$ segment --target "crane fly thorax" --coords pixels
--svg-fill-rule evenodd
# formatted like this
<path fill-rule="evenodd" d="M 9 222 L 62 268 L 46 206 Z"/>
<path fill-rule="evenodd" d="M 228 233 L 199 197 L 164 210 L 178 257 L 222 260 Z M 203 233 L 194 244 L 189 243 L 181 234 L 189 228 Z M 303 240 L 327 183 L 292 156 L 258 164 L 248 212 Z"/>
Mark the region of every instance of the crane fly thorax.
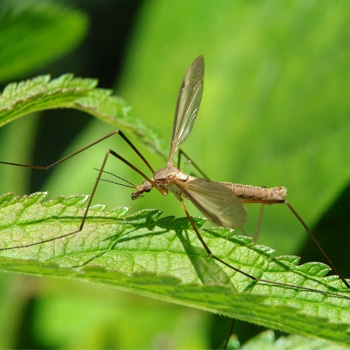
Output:
<path fill-rule="evenodd" d="M 156 185 L 160 188 L 165 189 L 172 192 L 176 195 L 182 193 L 178 185 L 182 185 L 180 184 L 186 182 L 191 178 L 187 174 L 182 172 L 177 168 L 171 164 L 168 164 L 167 167 L 163 168 L 154 173 L 153 179 Z"/>

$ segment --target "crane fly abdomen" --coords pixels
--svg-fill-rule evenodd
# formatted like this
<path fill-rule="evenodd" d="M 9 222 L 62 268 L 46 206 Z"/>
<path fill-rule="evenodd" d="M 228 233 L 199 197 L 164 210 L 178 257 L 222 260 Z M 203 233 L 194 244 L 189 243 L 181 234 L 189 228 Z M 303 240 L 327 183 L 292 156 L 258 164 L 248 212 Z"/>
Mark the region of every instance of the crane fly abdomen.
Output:
<path fill-rule="evenodd" d="M 226 182 L 222 182 L 222 184 L 231 190 L 235 195 L 241 199 L 251 200 L 274 201 L 284 201 L 287 194 L 287 189 L 281 186 L 270 188 L 255 186 L 238 184 L 234 184 Z"/>

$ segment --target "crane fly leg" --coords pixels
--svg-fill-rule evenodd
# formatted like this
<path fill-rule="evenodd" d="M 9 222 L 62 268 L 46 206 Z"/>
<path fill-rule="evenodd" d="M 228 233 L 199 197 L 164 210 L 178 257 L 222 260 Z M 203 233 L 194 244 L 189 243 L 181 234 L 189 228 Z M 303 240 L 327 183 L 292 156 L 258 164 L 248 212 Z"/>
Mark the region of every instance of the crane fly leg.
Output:
<path fill-rule="evenodd" d="M 144 179 L 153 183 L 151 179 L 140 170 L 123 157 L 113 150 L 109 149 L 105 155 L 93 187 L 88 200 L 86 208 L 84 212 L 82 220 L 78 229 L 68 233 L 44 240 L 27 244 L 19 245 L 0 249 L 0 251 L 5 250 L 9 250 L 25 248 L 53 241 L 74 235 L 82 231 L 93 199 L 95 194 L 109 156 L 112 155 L 120 160 L 143 177 Z M 149 163 L 141 153 L 125 135 L 121 130 L 116 130 L 78 150 L 47 166 L 35 165 L 30 165 L 8 162 L 0 161 L 0 164 L 10 165 L 47 171 L 56 166 L 88 149 L 97 144 L 117 134 L 122 137 L 122 138 L 147 166 L 153 173 L 153 170 Z"/>

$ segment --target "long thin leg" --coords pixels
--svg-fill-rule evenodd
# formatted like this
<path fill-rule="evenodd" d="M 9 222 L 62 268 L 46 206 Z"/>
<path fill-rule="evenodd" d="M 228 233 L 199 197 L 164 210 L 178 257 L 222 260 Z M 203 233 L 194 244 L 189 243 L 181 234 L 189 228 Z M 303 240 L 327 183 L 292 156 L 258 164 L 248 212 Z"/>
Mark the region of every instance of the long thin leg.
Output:
<path fill-rule="evenodd" d="M 346 286 L 350 289 L 350 285 L 346 280 L 345 278 L 336 267 L 333 262 L 323 248 L 311 230 L 307 225 L 305 222 L 295 210 L 288 201 L 284 201 L 287 206 L 296 217 L 308 233 L 310 237 L 313 241 L 314 243 L 323 255 L 331 267 L 333 271 L 337 274 Z"/>
<path fill-rule="evenodd" d="M 350 289 L 350 285 L 345 278 L 336 267 L 333 262 L 320 244 L 311 230 L 300 216 L 290 204 L 287 200 L 283 200 L 266 201 L 254 199 L 242 199 L 241 202 L 247 204 L 257 203 L 261 204 L 258 222 L 253 239 L 252 241 L 256 243 L 262 220 L 264 207 L 264 204 L 286 204 L 287 206 L 295 216 L 305 229 L 330 266 L 335 274 L 337 274 L 341 280 L 342 280 L 346 287 Z M 182 154 L 186 159 L 190 160 L 192 164 L 203 177 L 208 178 L 196 163 L 194 163 L 190 157 L 186 153 L 180 149 L 179 152 L 178 163 L 178 167 L 180 170 L 180 163 Z M 245 232 L 242 228 L 242 230 L 245 235 Z"/>
<path fill-rule="evenodd" d="M 178 169 L 182 169 L 180 168 L 181 162 L 181 156 L 183 156 L 188 160 L 189 160 L 194 167 L 204 178 L 209 179 L 209 178 L 202 170 L 185 152 L 180 149 L 178 155 Z M 228 343 L 234 328 L 235 323 L 236 319 L 232 319 L 229 331 L 226 339 L 224 344 L 224 348 L 222 349 L 227 349 Z M 195 229 L 197 236 L 206 250 L 209 255 L 213 257 L 213 255 L 209 249 L 206 249 L 207 246 L 205 242 L 203 241 L 201 236 L 197 230 L 197 229 L 190 219 L 192 227 Z M 259 232 L 261 222 L 259 220 L 259 223 L 255 233 L 254 240 L 252 241 L 256 242 L 257 237 L 257 233 Z M 187 207 L 186 209 L 184 208 L 187 217 L 189 218 L 189 216 L 187 212 Z M 245 236 L 246 234 L 242 226 L 241 229 Z M 184 206 L 184 204 L 182 201 L 182 205 Z"/>
<path fill-rule="evenodd" d="M 210 179 L 209 178 L 195 162 L 183 151 L 180 149 L 178 153 L 178 164 L 177 166 L 179 170 L 181 170 L 181 166 L 180 168 L 181 162 L 181 157 L 183 156 L 189 161 L 190 161 L 194 168 L 200 173 L 203 178 L 208 179 Z"/>
<path fill-rule="evenodd" d="M 257 227 L 256 227 L 253 239 L 254 244 L 255 243 L 257 243 L 257 240 L 258 236 L 261 226 L 263 216 L 264 208 L 264 204 L 261 204 L 258 220 Z M 232 319 L 228 334 L 224 344 L 224 350 L 227 349 L 230 338 L 233 332 L 234 327 L 235 325 L 236 319 Z M 245 234 L 244 230 L 243 231 Z"/>
<path fill-rule="evenodd" d="M 285 287 L 289 287 L 293 289 L 299 290 L 303 290 L 305 291 L 322 293 L 326 295 L 330 295 L 340 297 L 339 294 L 334 293 L 330 292 L 317 290 L 317 289 L 300 286 L 296 286 L 291 284 L 274 281 L 267 280 L 258 278 L 237 268 L 214 255 L 203 239 L 196 226 L 195 223 L 190 215 L 184 202 L 181 197 L 177 199 L 179 199 L 182 205 L 184 211 L 190 223 L 203 247 L 209 256 L 222 264 L 235 271 L 247 277 L 253 281 L 269 285 Z"/>
<path fill-rule="evenodd" d="M 133 150 L 145 164 L 149 168 L 152 173 L 154 173 L 154 170 L 146 159 L 141 153 L 125 135 L 121 130 L 116 130 L 78 150 L 49 165 L 45 166 L 37 165 L 30 165 L 10 162 L 0 161 L 0 164 L 8 165 L 17 166 L 34 169 L 43 170 L 49 170 L 54 167 L 73 157 L 78 154 L 83 152 L 88 149 L 97 144 L 117 134 L 122 137 L 122 138 Z"/>
<path fill-rule="evenodd" d="M 194 167 L 204 178 L 209 179 L 209 178 L 202 170 L 185 152 L 180 149 L 178 155 L 178 169 L 182 169 L 180 168 L 181 162 L 181 158 L 182 154 L 187 160 L 189 160 Z M 213 257 L 213 255 L 209 249 L 206 249 L 206 247 L 208 248 L 206 244 L 202 239 L 202 238 L 197 229 L 194 223 L 190 219 L 192 227 L 194 228 L 197 235 L 202 244 L 209 255 Z M 226 340 L 225 339 L 224 348 L 222 349 L 227 349 L 228 343 L 234 328 L 235 323 L 236 319 L 232 319 L 231 323 Z M 254 238 L 254 242 L 256 242 L 257 234 L 260 228 L 259 224 L 256 230 Z M 187 217 L 190 218 L 188 214 L 187 209 L 184 208 Z M 242 226 L 241 229 L 245 236 L 246 234 Z M 183 207 L 186 205 L 182 202 Z"/>
<path fill-rule="evenodd" d="M 149 177 L 123 157 L 117 153 L 112 150 L 108 150 L 105 155 L 97 177 L 87 203 L 86 209 L 85 209 L 82 220 L 78 229 L 74 231 L 58 236 L 48 239 L 23 245 L 19 245 L 6 248 L 1 248 L 0 251 L 31 247 L 37 245 L 53 241 L 67 237 L 81 232 L 84 226 L 91 204 L 99 183 L 105 167 L 109 154 L 119 159 L 140 175 L 146 180 L 150 182 L 157 189 L 162 193 L 163 193 L 154 183 Z M 37 169 L 43 170 L 47 170 L 80 153 L 102 141 L 116 134 L 120 135 L 135 152 L 144 162 L 151 171 L 152 168 L 144 157 L 125 135 L 120 131 L 116 130 L 79 150 L 53 163 L 48 166 L 32 166 L 15 163 L 4 162 L 0 162 L 0 163 L 5 164 Z"/>
<path fill-rule="evenodd" d="M 278 204 L 282 203 L 287 205 L 290 210 L 295 216 L 305 229 L 316 246 L 320 251 L 335 274 L 337 274 L 341 280 L 342 280 L 346 287 L 350 289 L 350 284 L 346 280 L 344 276 L 342 275 L 326 252 L 318 241 L 315 236 L 305 222 L 301 217 L 290 204 L 287 200 L 283 200 L 265 201 L 257 199 L 242 199 L 240 202 L 249 204 L 253 203 L 257 203 L 261 204 L 261 207 L 259 215 L 258 223 L 254 233 L 253 242 L 256 243 L 260 229 L 264 210 L 264 204 Z M 196 163 L 194 163 L 190 157 L 186 153 L 180 149 L 179 151 L 178 164 L 178 169 L 180 169 L 181 156 L 183 155 L 186 159 L 190 160 L 195 169 L 204 177 L 208 180 L 208 178 Z M 243 233 L 246 232 L 242 229 Z"/>
<path fill-rule="evenodd" d="M 258 234 L 259 234 L 261 226 L 263 216 L 264 208 L 264 204 L 262 203 L 260 208 L 258 220 L 257 226 L 255 230 L 255 233 L 253 238 L 253 242 L 256 243 L 257 243 Z"/>
<path fill-rule="evenodd" d="M 318 241 L 315 236 L 311 230 L 300 216 L 290 204 L 287 200 L 283 200 L 266 201 L 254 199 L 242 199 L 241 202 L 246 204 L 257 203 L 261 204 L 261 208 L 260 210 L 258 222 L 253 239 L 252 241 L 256 243 L 262 220 L 264 207 L 264 204 L 280 204 L 282 203 L 287 205 L 287 206 L 295 216 L 305 229 L 317 247 L 323 255 L 327 262 L 330 266 L 335 274 L 337 274 L 341 280 L 342 280 L 346 287 L 350 289 L 350 284 L 346 280 L 344 276 L 342 275 L 321 245 Z M 179 152 L 178 163 L 178 167 L 180 170 L 180 163 L 182 154 L 186 158 L 191 161 L 192 164 L 203 177 L 208 178 L 195 162 L 194 163 L 190 157 L 184 152 L 180 148 Z M 243 230 L 244 234 L 246 232 Z"/>
<path fill-rule="evenodd" d="M 245 199 L 241 201 L 243 202 L 241 203 L 258 203 L 263 205 L 266 204 L 285 204 L 290 210 L 301 224 L 309 235 L 312 240 L 324 257 L 329 265 L 332 269 L 334 273 L 338 275 L 341 280 L 342 280 L 346 287 L 350 289 L 350 285 L 345 278 L 340 272 L 335 265 L 324 249 L 318 241 L 315 236 L 311 230 L 305 222 L 291 205 L 288 201 L 284 200 L 268 201 L 251 199 Z M 254 238 L 255 240 L 255 235 Z"/>
<path fill-rule="evenodd" d="M 54 241 L 60 239 L 76 234 L 82 231 L 93 199 L 95 194 L 102 175 L 104 173 L 104 169 L 108 159 L 109 155 L 111 155 L 119 159 L 147 180 L 153 184 L 153 181 L 148 177 L 140 170 L 124 158 L 117 153 L 112 150 L 108 150 L 106 153 L 96 179 L 92 190 L 88 200 L 86 208 L 84 212 L 82 220 L 78 229 L 74 231 L 58 236 L 48 239 L 35 242 L 28 244 L 9 247 L 5 248 L 1 248 L 0 251 L 7 250 L 17 249 L 21 248 L 25 248 L 41 244 Z M 162 191 L 156 187 L 154 183 L 154 187 L 158 189 L 162 194 Z"/>

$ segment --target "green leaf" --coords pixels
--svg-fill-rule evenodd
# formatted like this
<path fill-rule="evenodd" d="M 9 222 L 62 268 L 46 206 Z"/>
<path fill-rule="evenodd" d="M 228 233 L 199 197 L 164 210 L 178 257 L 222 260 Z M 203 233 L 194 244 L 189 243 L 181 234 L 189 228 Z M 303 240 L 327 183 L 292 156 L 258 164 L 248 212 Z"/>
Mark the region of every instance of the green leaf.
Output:
<path fill-rule="evenodd" d="M 104 205 L 94 205 L 89 211 L 83 231 L 67 237 L 27 248 L 4 250 L 0 252 L 0 270 L 8 272 L 15 272 L 41 276 L 62 277 L 108 286 L 122 290 L 216 313 L 297 334 L 330 341 L 337 344 L 350 346 L 350 336 L 346 333 L 350 325 L 350 293 L 337 277 L 325 277 L 329 269 L 324 264 L 318 263 L 298 264 L 299 258 L 292 256 L 283 256 L 272 258 L 270 248 L 252 244 L 248 237 L 232 236 L 232 230 L 220 228 L 200 231 L 214 254 L 239 269 L 271 283 L 255 282 L 249 278 L 222 265 L 207 255 L 186 218 L 176 219 L 172 217 L 159 218 L 160 212 L 156 210 L 145 210 L 130 215 L 125 207 L 107 211 Z M 77 230 L 81 222 L 86 204 L 86 196 L 59 197 L 45 202 L 46 193 L 37 193 L 29 196 L 19 197 L 10 194 L 0 197 L 0 229 L 2 248 L 6 248 L 41 241 Z M 278 285 L 273 282 L 288 283 L 296 288 Z M 196 219 L 197 227 L 204 223 L 203 219 Z"/>
<path fill-rule="evenodd" d="M 303 337 L 292 335 L 285 337 L 281 337 L 276 340 L 275 337 L 274 332 L 270 331 L 265 331 L 252 338 L 241 347 L 238 345 L 234 347 L 229 347 L 229 349 L 233 348 L 243 350 L 253 350 L 257 349 L 262 350 L 268 350 L 279 349 L 283 348 L 285 350 L 296 350 L 294 349 L 303 350 L 341 350 L 346 348 L 341 346 L 337 346 L 333 344 L 326 344 L 325 342 L 317 340 L 311 340 Z M 237 343 L 235 341 L 235 346 Z"/>
<path fill-rule="evenodd" d="M 44 65 L 49 63 L 70 51 L 81 41 L 87 29 L 87 17 L 80 11 L 69 9 L 58 4 L 33 1 L 19 2 L 19 1 L 5 3 L 0 14 L 0 81 L 7 81 L 40 68 Z"/>
<path fill-rule="evenodd" d="M 50 80 L 50 76 L 46 75 L 17 83 L 12 83 L 8 85 L 0 96 L 0 126 L 4 125 L 16 119 L 32 113 L 50 109 L 65 108 L 73 108 L 94 115 L 102 120 L 119 128 L 128 129 L 150 148 L 164 157 L 165 152 L 164 145 L 160 140 L 159 134 L 152 129 L 142 120 L 133 116 L 131 112 L 131 107 L 122 99 L 111 95 L 111 91 L 109 90 L 95 88 L 98 80 L 90 79 L 75 78 L 70 74 L 66 74 L 54 79 Z"/>
<path fill-rule="evenodd" d="M 76 99 L 85 95 L 96 86 L 97 81 L 92 79 L 85 79 L 73 78 L 73 75 L 67 74 L 56 79 L 50 80 L 50 76 L 46 75 L 37 77 L 29 80 L 10 84 L 6 87 L 0 97 L 0 125 L 4 125 L 18 118 L 31 113 L 38 112 L 43 110 L 59 108 L 67 108 L 73 105 Z"/>

